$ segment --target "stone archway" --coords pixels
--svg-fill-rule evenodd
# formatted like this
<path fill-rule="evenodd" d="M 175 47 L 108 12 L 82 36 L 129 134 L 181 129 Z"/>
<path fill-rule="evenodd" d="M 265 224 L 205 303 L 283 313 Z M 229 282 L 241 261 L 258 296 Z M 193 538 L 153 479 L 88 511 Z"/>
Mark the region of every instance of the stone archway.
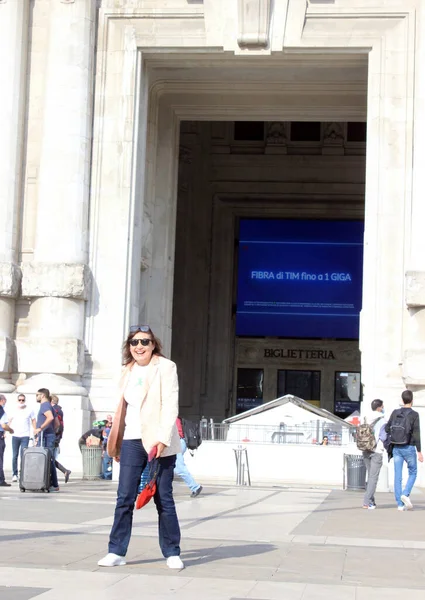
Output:
<path fill-rule="evenodd" d="M 213 10 L 210 2 L 180 12 L 178 21 L 166 11 L 135 10 L 123 17 L 124 10 L 102 9 L 96 111 L 92 220 L 94 231 L 102 232 L 113 219 L 119 225 L 120 237 L 114 248 L 99 236 L 92 257 L 92 268 L 102 296 L 109 300 L 91 320 L 86 342 L 100 372 L 110 371 L 116 359 L 104 351 L 106 337 L 119 343 L 129 320 L 147 319 L 159 329 L 169 350 L 171 329 L 174 234 L 176 202 L 178 127 L 180 120 L 245 118 L 262 120 L 313 119 L 337 121 L 365 117 L 365 81 L 352 81 L 341 87 L 315 80 L 286 86 L 270 81 L 265 91 L 263 81 L 236 82 L 222 74 L 234 67 L 265 73 L 268 67 L 292 59 L 307 67 L 314 63 L 317 72 L 317 56 L 322 51 L 327 63 L 349 61 L 353 55 L 363 54 L 368 56 L 367 97 L 368 140 L 367 147 L 366 228 L 364 286 L 364 308 L 361 321 L 362 367 L 366 398 L 380 394 L 395 402 L 402 384 L 399 362 L 410 346 L 409 327 L 421 318 L 421 310 L 411 316 L 404 308 L 404 277 L 422 242 L 408 207 L 421 210 L 415 199 L 419 192 L 418 179 L 412 192 L 413 115 L 414 79 L 414 27 L 417 3 L 413 0 L 380 9 L 371 9 L 369 5 L 346 7 L 290 2 L 275 2 L 278 15 L 286 4 L 287 21 L 272 31 L 270 49 L 241 49 L 229 26 L 231 16 Z M 169 33 L 163 38 L 151 32 L 158 22 Z M 203 69 L 216 78 L 209 82 L 194 76 Z M 184 41 L 178 33 L 186 28 L 193 34 Z M 204 52 L 214 41 L 221 51 Z M 421 379 L 410 376 L 411 385 L 422 385 Z M 405 376 L 409 373 L 408 353 L 404 362 Z M 405 231 L 411 232 L 410 243 L 406 245 Z M 192 81 L 183 75 L 190 66 Z M 280 56 L 270 55 L 279 46 Z"/>

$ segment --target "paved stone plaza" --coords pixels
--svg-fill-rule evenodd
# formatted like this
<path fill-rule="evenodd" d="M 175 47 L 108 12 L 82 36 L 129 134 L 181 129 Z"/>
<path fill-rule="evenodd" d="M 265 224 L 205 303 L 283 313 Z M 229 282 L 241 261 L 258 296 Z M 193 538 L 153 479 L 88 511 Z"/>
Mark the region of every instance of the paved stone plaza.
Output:
<path fill-rule="evenodd" d="M 414 495 L 415 511 L 397 512 L 391 494 L 377 494 L 378 511 L 361 510 L 361 493 L 338 490 L 282 487 L 238 488 L 231 486 L 205 486 L 203 494 L 196 499 L 189 498 L 187 488 L 176 483 L 176 497 L 182 532 L 182 556 L 187 569 L 178 573 L 168 570 L 159 552 L 156 531 L 156 514 L 154 506 L 149 505 L 136 514 L 133 536 L 125 568 L 99 569 L 96 562 L 106 551 L 109 530 L 115 503 L 116 484 L 107 482 L 76 482 L 63 486 L 58 495 L 20 493 L 16 485 L 0 491 L 1 536 L 0 600 L 92 600 L 95 596 L 107 600 L 133 599 L 238 600 L 245 598 L 257 600 L 318 600 L 322 598 L 345 600 L 388 600 L 408 596 L 409 600 L 422 600 L 425 583 L 424 495 L 418 490 Z"/>

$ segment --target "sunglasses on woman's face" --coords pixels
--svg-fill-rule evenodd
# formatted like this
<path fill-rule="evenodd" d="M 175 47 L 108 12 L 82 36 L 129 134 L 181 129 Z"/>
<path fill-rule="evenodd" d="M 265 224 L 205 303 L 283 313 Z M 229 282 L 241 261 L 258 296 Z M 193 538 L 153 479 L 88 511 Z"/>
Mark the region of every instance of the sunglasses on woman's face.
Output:
<path fill-rule="evenodd" d="M 140 331 L 146 333 L 150 331 L 150 327 L 146 325 L 135 325 L 130 327 L 130 333 L 134 333 Z"/>
<path fill-rule="evenodd" d="M 147 338 L 144 338 L 140 339 L 131 339 L 129 342 L 131 346 L 136 347 L 138 346 L 139 343 L 139 341 L 142 346 L 148 346 L 149 344 L 152 340 Z"/>

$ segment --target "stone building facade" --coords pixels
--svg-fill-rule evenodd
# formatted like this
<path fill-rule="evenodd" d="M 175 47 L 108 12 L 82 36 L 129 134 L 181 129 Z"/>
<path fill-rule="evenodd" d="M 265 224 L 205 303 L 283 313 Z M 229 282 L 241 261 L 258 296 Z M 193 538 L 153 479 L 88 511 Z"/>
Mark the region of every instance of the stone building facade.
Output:
<path fill-rule="evenodd" d="M 232 331 L 234 223 L 243 214 L 334 216 L 365 219 L 365 240 L 360 343 L 341 349 L 341 368 L 361 372 L 364 400 L 380 397 L 395 406 L 404 385 L 415 391 L 418 406 L 425 403 L 425 204 L 423 197 L 425 173 L 425 4 L 419 0 L 0 0 L 0 37 L 2 96 L 0 158 L 0 392 L 13 396 L 16 390 L 32 395 L 38 387 L 48 387 L 61 397 L 69 426 L 65 444 L 73 461 L 75 436 L 87 426 L 93 413 L 100 417 L 115 407 L 121 344 L 130 323 L 150 323 L 180 367 L 183 411 L 189 415 L 221 418 L 233 412 L 236 368 L 257 365 L 265 348 L 292 348 L 284 341 L 237 340 Z M 321 122 L 320 143 L 295 146 L 288 134 L 292 122 Z M 264 140 L 239 143 L 232 135 L 232 122 L 264 122 Z M 367 144 L 348 144 L 346 124 L 367 121 Z M 324 354 L 309 354 L 316 366 L 319 370 Z M 267 394 L 275 394 L 274 379 L 270 374 Z"/>

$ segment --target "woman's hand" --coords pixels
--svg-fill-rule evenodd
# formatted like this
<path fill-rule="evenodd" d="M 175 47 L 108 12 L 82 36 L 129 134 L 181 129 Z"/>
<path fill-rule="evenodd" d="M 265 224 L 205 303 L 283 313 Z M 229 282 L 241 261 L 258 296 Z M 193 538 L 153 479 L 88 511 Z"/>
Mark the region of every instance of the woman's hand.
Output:
<path fill-rule="evenodd" d="M 114 456 L 114 461 L 118 463 L 120 462 L 120 456 L 116 456 L 115 458 Z"/>
<path fill-rule="evenodd" d="M 156 458 L 160 458 L 160 457 L 166 446 L 163 443 L 159 442 L 156 445 L 157 449 Z"/>

